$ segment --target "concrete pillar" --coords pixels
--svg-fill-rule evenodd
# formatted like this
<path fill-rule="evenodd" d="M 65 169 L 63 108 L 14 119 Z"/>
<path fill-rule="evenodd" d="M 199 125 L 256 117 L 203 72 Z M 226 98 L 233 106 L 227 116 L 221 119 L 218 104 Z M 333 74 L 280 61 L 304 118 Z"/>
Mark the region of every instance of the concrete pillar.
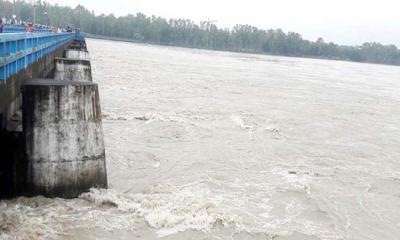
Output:
<path fill-rule="evenodd" d="M 65 54 L 66 58 L 71 59 L 89 60 L 90 60 L 89 53 L 88 51 L 84 50 L 69 49 L 65 51 Z"/>
<path fill-rule="evenodd" d="M 86 60 L 77 59 L 57 58 L 55 58 L 55 71 L 54 78 L 55 80 L 68 81 L 87 81 L 92 82 L 91 66 L 90 61 Z"/>
<path fill-rule="evenodd" d="M 86 50 L 87 49 L 86 42 L 83 40 L 79 40 L 75 39 L 72 43 L 71 42 L 68 47 L 69 49 L 84 50 L 82 49 Z"/>
<path fill-rule="evenodd" d="M 52 197 L 75 197 L 93 187 L 107 188 L 107 182 L 105 153 L 98 88 L 97 84 L 88 82 L 56 81 L 48 79 L 34 79 L 23 83 L 23 118 L 24 140 L 26 147 L 25 151 L 28 164 L 27 185 L 29 192 L 35 195 L 39 194 Z"/>

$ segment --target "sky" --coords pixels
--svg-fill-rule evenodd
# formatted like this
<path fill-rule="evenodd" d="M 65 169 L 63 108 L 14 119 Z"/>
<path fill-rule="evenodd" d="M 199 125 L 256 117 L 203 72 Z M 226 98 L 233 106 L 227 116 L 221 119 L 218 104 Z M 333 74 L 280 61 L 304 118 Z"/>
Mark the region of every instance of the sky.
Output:
<path fill-rule="evenodd" d="M 394 44 L 400 47 L 400 0 L 111 0 L 48 0 L 48 2 L 74 7 L 79 4 L 83 5 L 90 10 L 94 10 L 96 14 L 107 13 L 112 13 L 119 16 L 141 12 L 147 15 L 155 15 L 167 18 L 188 18 L 198 22 L 202 20 L 213 20 L 219 27 L 231 27 L 237 24 L 249 24 L 263 29 L 280 28 L 286 31 L 299 32 L 305 39 L 316 40 L 319 36 L 328 41 L 348 45 L 355 45 L 375 41 L 387 44 Z"/>

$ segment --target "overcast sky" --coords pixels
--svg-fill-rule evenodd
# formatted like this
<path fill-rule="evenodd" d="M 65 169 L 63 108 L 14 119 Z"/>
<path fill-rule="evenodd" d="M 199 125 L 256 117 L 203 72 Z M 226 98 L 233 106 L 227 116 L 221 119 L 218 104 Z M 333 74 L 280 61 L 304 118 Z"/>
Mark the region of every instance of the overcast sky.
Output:
<path fill-rule="evenodd" d="M 125 15 L 131 13 L 143 12 L 147 15 L 155 15 L 170 18 L 189 18 L 197 22 L 208 19 L 215 20 L 217 25 L 223 27 L 230 27 L 237 23 L 244 24 L 250 24 L 264 29 L 281 28 L 285 31 L 294 31 L 302 34 L 304 38 L 312 40 L 322 37 L 327 41 L 333 41 L 340 44 L 360 44 L 367 41 L 376 41 L 388 44 L 393 43 L 400 47 L 400 0 L 273 0 L 153 0 L 49 0 L 49 2 L 75 7 L 78 3 L 93 11 L 97 14 L 104 13 L 113 13 L 118 16 Z"/>

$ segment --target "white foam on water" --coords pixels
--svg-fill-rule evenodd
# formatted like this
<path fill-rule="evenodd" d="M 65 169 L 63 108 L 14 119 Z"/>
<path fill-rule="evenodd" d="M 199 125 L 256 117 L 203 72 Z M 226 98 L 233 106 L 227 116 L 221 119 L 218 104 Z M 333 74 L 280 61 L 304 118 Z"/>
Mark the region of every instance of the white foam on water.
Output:
<path fill-rule="evenodd" d="M 250 130 L 254 127 L 250 125 L 245 123 L 244 119 L 237 115 L 233 115 L 231 116 L 230 117 L 230 118 L 234 124 L 243 129 L 247 129 Z"/>
<path fill-rule="evenodd" d="M 57 222 L 58 215 L 55 210 L 57 205 L 50 204 L 52 200 L 39 197 L 31 199 L 22 197 L 12 201 L 4 201 L 0 203 L 0 239 L 52 239 L 57 235 L 61 234 L 65 230 L 62 225 L 58 225 Z"/>
<path fill-rule="evenodd" d="M 103 119 L 111 121 L 131 121 L 129 120 L 144 121 L 147 125 L 156 122 L 167 122 L 185 124 L 199 128 L 210 130 L 210 127 L 204 125 L 197 122 L 207 120 L 203 117 L 198 115 L 191 115 L 179 114 L 175 112 L 168 112 L 164 113 L 156 112 L 147 112 L 143 113 L 131 112 L 125 112 L 121 113 L 116 110 L 103 110 Z"/>
<path fill-rule="evenodd" d="M 101 190 L 93 189 L 88 193 L 83 194 L 81 198 L 99 205 L 110 204 L 116 206 L 122 213 L 122 215 L 129 214 L 144 218 L 151 227 L 157 229 L 158 236 L 164 236 L 187 230 L 195 230 L 208 232 L 212 230 L 216 223 L 225 226 L 240 226 L 240 218 L 223 210 L 218 207 L 218 202 L 208 199 L 204 193 L 196 192 L 188 189 L 176 192 L 151 190 L 155 192 L 144 194 L 133 194 L 121 193 L 111 190 Z"/>
<path fill-rule="evenodd" d="M 63 236 L 68 236 L 69 229 L 78 228 L 85 228 L 89 229 L 98 228 L 108 231 L 121 230 L 134 231 L 138 226 L 140 221 L 145 221 L 151 228 L 155 229 L 159 237 L 165 236 L 188 230 L 194 230 L 206 232 L 210 232 L 216 227 L 231 227 L 240 229 L 241 219 L 235 215 L 230 213 L 225 209 L 220 208 L 218 201 L 208 199 L 206 191 L 190 189 L 179 190 L 175 188 L 173 192 L 170 188 L 156 187 L 148 193 L 124 193 L 113 190 L 95 189 L 81 195 L 79 199 L 72 200 L 48 199 L 40 197 L 32 198 L 19 198 L 15 200 L 1 202 L 0 209 L 1 214 L 0 223 L 0 239 L 18 239 L 53 239 Z"/>

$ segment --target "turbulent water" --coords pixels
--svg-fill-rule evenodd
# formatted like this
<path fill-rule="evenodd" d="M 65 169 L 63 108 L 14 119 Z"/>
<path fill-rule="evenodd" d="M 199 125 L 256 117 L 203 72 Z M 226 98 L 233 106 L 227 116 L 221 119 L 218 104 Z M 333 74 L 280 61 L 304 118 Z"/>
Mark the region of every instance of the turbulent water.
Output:
<path fill-rule="evenodd" d="M 87 43 L 91 54 L 94 79 L 99 83 L 107 154 L 109 190 L 93 190 L 74 200 L 35 198 L 21 198 L 0 202 L 0 239 L 7 239 L 264 239 L 285 240 L 350 239 L 359 240 L 400 239 L 400 67 L 331 61 L 194 50 L 88 39 Z"/>

